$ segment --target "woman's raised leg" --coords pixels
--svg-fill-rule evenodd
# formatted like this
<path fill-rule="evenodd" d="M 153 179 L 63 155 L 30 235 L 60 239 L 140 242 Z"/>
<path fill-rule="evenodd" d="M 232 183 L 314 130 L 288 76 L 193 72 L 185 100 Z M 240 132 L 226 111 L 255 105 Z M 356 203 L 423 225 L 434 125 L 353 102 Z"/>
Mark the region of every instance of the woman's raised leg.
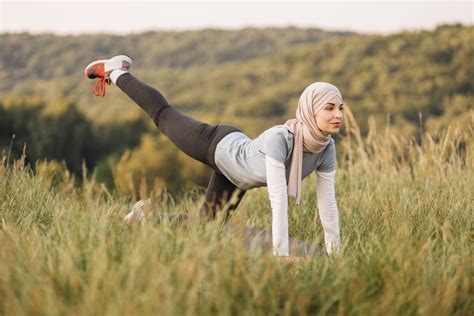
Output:
<path fill-rule="evenodd" d="M 128 73 L 124 73 L 117 80 L 116 85 L 144 110 L 146 111 L 160 131 L 168 137 L 178 148 L 191 157 L 208 165 L 215 169 L 214 156 L 215 148 L 220 140 L 229 133 L 235 131 L 241 131 L 237 128 L 229 125 L 210 125 L 196 120 L 180 112 L 170 105 L 163 95 L 156 89 L 146 84 L 134 77 Z"/>
<path fill-rule="evenodd" d="M 106 83 L 114 83 L 142 108 L 147 112 L 161 132 L 167 136 L 178 148 L 191 157 L 208 165 L 217 171 L 218 169 L 214 161 L 214 155 L 217 144 L 223 137 L 229 133 L 241 130 L 233 126 L 227 125 L 210 125 L 196 120 L 178 111 L 170 105 L 163 95 L 156 89 L 140 81 L 128 72 L 133 61 L 131 57 L 124 55 L 118 55 L 109 59 L 103 60 L 97 60 L 89 64 L 85 69 L 85 74 L 88 79 L 97 79 L 94 93 L 98 96 L 105 96 L 105 91 Z"/>

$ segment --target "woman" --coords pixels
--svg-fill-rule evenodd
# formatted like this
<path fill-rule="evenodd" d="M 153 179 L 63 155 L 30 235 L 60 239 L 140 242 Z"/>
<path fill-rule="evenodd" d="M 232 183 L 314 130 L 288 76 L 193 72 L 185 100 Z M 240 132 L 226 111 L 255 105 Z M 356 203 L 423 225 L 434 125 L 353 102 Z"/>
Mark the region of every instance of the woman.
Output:
<path fill-rule="evenodd" d="M 267 186 L 272 209 L 272 232 L 273 254 L 277 256 L 289 256 L 288 219 L 287 212 L 289 195 L 295 196 L 298 206 L 301 198 L 301 180 L 315 170 L 317 174 L 317 196 L 319 213 L 325 235 L 326 252 L 340 251 L 339 216 L 335 198 L 334 182 L 336 165 L 335 146 L 330 134 L 338 133 L 343 116 L 343 108 L 342 97 L 337 87 L 329 83 L 319 82 L 309 85 L 300 96 L 295 119 L 288 120 L 284 125 L 275 126 L 265 131 L 254 140 L 249 139 L 239 128 L 228 125 L 210 125 L 195 120 L 181 113 L 172 107 L 160 92 L 135 78 L 129 72 L 132 60 L 129 56 L 119 55 L 106 60 L 98 60 L 91 63 L 85 69 L 86 76 L 90 79 L 98 79 L 94 93 L 98 96 L 105 96 L 105 84 L 115 84 L 149 114 L 160 131 L 164 134 L 180 149 L 193 158 L 211 167 L 213 171 L 201 210 L 202 214 L 214 218 L 218 210 L 223 209 L 229 212 L 236 208 L 247 190 L 258 187 Z"/>

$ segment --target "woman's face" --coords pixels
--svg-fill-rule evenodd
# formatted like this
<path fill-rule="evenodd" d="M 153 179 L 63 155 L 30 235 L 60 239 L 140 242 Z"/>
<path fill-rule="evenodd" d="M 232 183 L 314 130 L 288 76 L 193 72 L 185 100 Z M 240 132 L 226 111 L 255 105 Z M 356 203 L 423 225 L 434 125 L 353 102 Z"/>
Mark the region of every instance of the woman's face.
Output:
<path fill-rule="evenodd" d="M 342 122 L 343 118 L 343 104 L 341 99 L 337 96 L 329 101 L 324 106 L 316 115 L 316 121 L 317 125 L 324 135 L 327 136 L 330 134 L 335 134 L 339 133 L 340 126 Z"/>

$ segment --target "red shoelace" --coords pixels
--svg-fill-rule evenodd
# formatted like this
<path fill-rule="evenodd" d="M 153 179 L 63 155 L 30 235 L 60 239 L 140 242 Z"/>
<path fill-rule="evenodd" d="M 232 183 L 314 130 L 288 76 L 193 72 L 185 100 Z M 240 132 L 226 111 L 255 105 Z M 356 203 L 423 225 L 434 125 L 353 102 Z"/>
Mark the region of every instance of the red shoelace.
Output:
<path fill-rule="evenodd" d="M 106 84 L 110 84 L 110 80 L 107 76 L 106 78 L 103 77 L 99 77 L 101 78 L 98 78 L 94 87 L 93 88 L 93 92 L 96 96 L 103 97 L 105 96 L 106 92 Z"/>

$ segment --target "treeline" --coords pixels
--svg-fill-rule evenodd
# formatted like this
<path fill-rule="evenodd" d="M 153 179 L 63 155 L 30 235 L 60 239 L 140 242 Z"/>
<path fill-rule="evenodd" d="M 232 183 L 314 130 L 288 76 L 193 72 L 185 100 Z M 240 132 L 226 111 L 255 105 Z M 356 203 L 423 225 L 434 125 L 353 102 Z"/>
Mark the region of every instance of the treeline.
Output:
<path fill-rule="evenodd" d="M 329 37 L 348 36 L 355 34 L 348 32 L 331 32 L 312 28 L 304 29 L 289 27 L 291 28 L 267 28 L 263 29 L 247 28 L 240 30 L 230 30 L 208 29 L 197 31 L 186 31 L 176 32 L 172 31 L 150 32 L 119 36 L 103 34 L 68 36 L 62 36 L 51 34 L 32 35 L 27 33 L 8 33 L 0 34 L 0 67 L 9 81 L 3 82 L 0 88 L 4 90 L 14 87 L 17 82 L 26 79 L 45 80 L 61 77 L 73 77 L 82 71 L 84 66 L 92 60 L 102 57 L 106 57 L 119 53 L 128 53 L 141 63 L 141 67 L 145 69 L 170 68 L 175 69 L 182 69 L 205 65 L 214 66 L 229 62 L 242 61 L 275 55 L 280 52 L 305 43 L 314 43 Z"/>
<path fill-rule="evenodd" d="M 431 31 L 404 32 L 390 35 L 360 35 L 348 33 L 331 33 L 313 29 L 246 29 L 238 31 L 207 30 L 188 32 L 153 32 L 123 36 L 101 35 L 68 36 L 16 34 L 0 34 L 0 99 L 4 106 L 1 114 L 1 147 L 7 149 L 13 132 L 17 135 L 15 152 L 19 153 L 24 142 L 20 135 L 27 135 L 30 160 L 42 158 L 65 159 L 73 172 L 80 172 L 82 160 L 115 187 L 129 193 L 141 185 L 177 189 L 194 181 L 205 183 L 206 172 L 167 147 L 169 143 L 157 136 L 156 128 L 137 106 L 117 88 L 108 86 L 106 98 L 96 98 L 91 92 L 93 82 L 84 78 L 83 67 L 94 59 L 126 53 L 134 57 L 133 74 L 160 90 L 175 107 L 209 123 L 222 122 L 239 126 L 251 136 L 255 136 L 265 129 L 293 117 L 300 93 L 310 82 L 325 81 L 336 84 L 342 92 L 345 104 L 352 110 L 364 136 L 369 131 L 367 118 L 371 115 L 380 132 L 388 124 L 402 136 L 417 137 L 423 132 L 434 132 L 448 125 L 470 126 L 474 89 L 474 50 L 471 43 L 474 26 L 442 25 Z M 76 148 L 65 151 L 55 148 L 59 144 Z M 179 161 L 175 171 L 170 162 Z M 158 159 L 164 155 L 169 159 Z"/>
<path fill-rule="evenodd" d="M 80 181 L 85 171 L 107 186 L 111 190 L 116 189 L 119 194 L 139 196 L 144 191 L 149 193 L 153 190 L 156 194 L 163 190 L 177 192 L 184 188 L 188 189 L 196 184 L 205 186 L 209 173 L 204 167 L 181 154 L 171 143 L 157 133 L 141 115 L 133 115 L 119 123 L 94 124 L 78 110 L 75 104 L 66 100 L 59 100 L 50 104 L 38 98 L 16 98 L 0 103 L 0 156 L 9 160 L 2 163 L 11 163 L 24 154 L 26 160 L 36 172 L 39 168 L 44 176 L 53 177 L 64 174 L 66 168 Z"/>

